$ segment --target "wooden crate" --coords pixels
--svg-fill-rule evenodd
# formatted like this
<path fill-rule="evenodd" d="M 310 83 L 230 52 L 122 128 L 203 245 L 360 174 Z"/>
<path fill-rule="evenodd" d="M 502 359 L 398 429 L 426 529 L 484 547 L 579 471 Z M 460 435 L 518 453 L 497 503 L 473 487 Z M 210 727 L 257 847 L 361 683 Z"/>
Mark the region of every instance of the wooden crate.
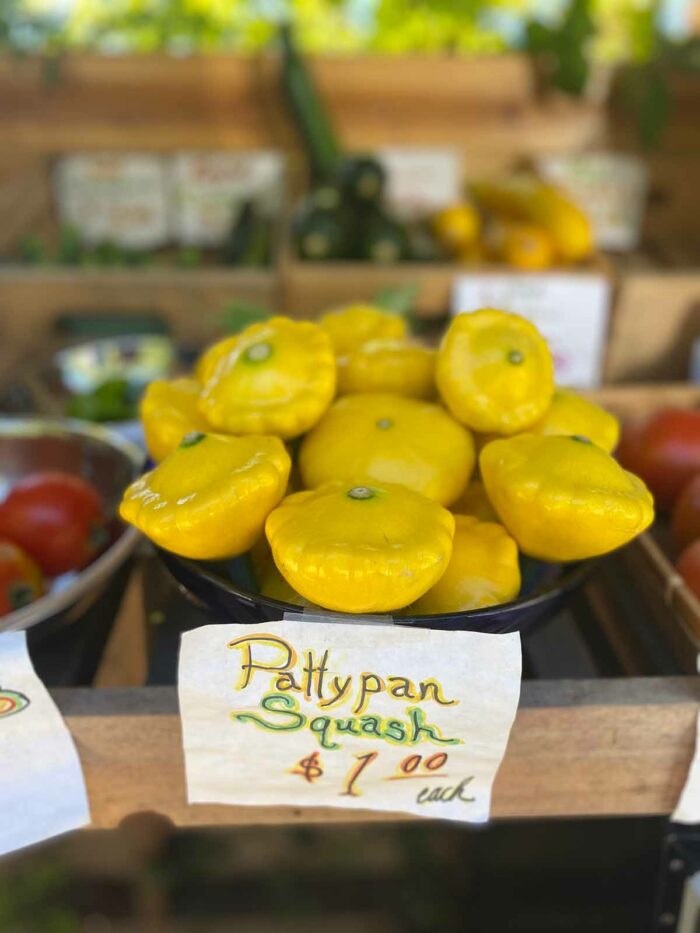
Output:
<path fill-rule="evenodd" d="M 700 602 L 676 571 L 670 558 L 671 546 L 661 518 L 657 528 L 648 531 L 622 552 L 622 557 L 631 576 L 637 581 L 660 630 L 669 641 L 682 668 L 689 673 L 697 672 L 700 653 Z M 635 421 L 668 407 L 697 408 L 700 404 L 700 386 L 685 384 L 668 384 L 664 385 L 633 385 L 607 388 L 591 394 L 591 397 L 626 421 Z"/>
<path fill-rule="evenodd" d="M 494 787 L 492 814 L 497 818 L 670 814 L 678 799 L 694 749 L 696 716 L 700 702 L 700 682 L 696 676 L 632 676 L 617 678 L 524 681 L 521 700 L 505 757 Z M 190 806 L 186 805 L 180 728 L 175 688 L 143 687 L 144 663 L 134 663 L 134 644 L 144 645 L 137 628 L 144 622 L 139 578 L 131 585 L 97 680 L 105 689 L 60 690 L 53 692 L 76 742 L 83 764 L 95 827 L 115 827 L 131 814 L 146 811 L 161 814 L 178 826 L 231 826 L 271 824 L 410 820 L 409 816 L 328 809 L 284 807 Z M 650 537 L 645 538 L 625 551 L 635 587 L 652 613 L 658 610 L 666 640 L 682 651 L 675 616 L 680 589 L 674 586 L 672 601 L 665 601 L 665 577 L 649 555 Z M 692 387 L 613 387 L 591 395 L 623 417 L 637 416 L 668 404 L 692 404 L 700 400 L 700 390 Z M 589 597 L 606 616 L 601 625 L 615 643 L 615 651 L 623 660 L 627 650 L 622 622 L 611 617 L 597 589 Z M 549 645 L 567 634 L 553 625 Z M 622 669 L 636 671 L 633 657 Z M 694 655 L 685 641 L 686 660 Z"/>
<path fill-rule="evenodd" d="M 619 277 L 618 290 L 610 333 L 604 381 L 611 383 L 626 382 L 683 380 L 688 378 L 691 347 L 694 340 L 700 338 L 700 267 L 694 269 L 667 271 L 649 269 L 629 270 Z"/>
<path fill-rule="evenodd" d="M 37 341 L 47 345 L 51 325 L 57 316 L 64 313 L 85 314 L 97 312 L 153 312 L 163 319 L 178 340 L 189 346 L 200 347 L 221 335 L 221 312 L 231 301 L 241 301 L 265 308 L 276 309 L 280 299 L 277 277 L 273 269 L 211 269 L 189 270 L 158 268 L 131 270 L 79 270 L 64 268 L 31 268 L 19 266 L 0 268 L 0 366 L 10 367 L 37 350 Z"/>
<path fill-rule="evenodd" d="M 313 262 L 297 260 L 286 252 L 280 269 L 284 311 L 295 316 L 312 317 L 330 307 L 360 300 L 369 300 L 383 288 L 414 284 L 417 288 L 414 310 L 420 316 L 426 318 L 440 318 L 448 315 L 453 284 L 457 278 L 474 274 L 497 273 L 502 276 L 515 275 L 536 275 L 537 273 L 522 272 L 497 265 L 463 266 L 452 263 L 400 263 L 385 266 L 354 262 Z M 612 265 L 602 256 L 597 256 L 584 265 L 550 270 L 578 275 L 604 276 L 613 280 Z"/>

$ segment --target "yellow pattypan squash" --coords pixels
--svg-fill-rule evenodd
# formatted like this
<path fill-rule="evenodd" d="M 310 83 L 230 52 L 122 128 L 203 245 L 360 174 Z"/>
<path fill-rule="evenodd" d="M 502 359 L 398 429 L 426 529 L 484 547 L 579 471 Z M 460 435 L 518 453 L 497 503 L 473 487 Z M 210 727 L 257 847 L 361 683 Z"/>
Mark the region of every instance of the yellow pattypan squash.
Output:
<path fill-rule="evenodd" d="M 463 202 L 442 209 L 433 216 L 431 223 L 432 230 L 437 240 L 446 251 L 452 255 L 459 255 L 474 245 L 479 237 L 481 226 L 480 216 L 474 205 L 467 202 Z"/>
<path fill-rule="evenodd" d="M 252 325 L 227 342 L 226 351 L 219 353 L 211 370 L 202 364 L 200 368 L 205 378 L 200 397 L 200 411 L 214 429 L 235 434 L 272 434 L 285 439 L 295 437 L 312 427 L 329 405 L 335 393 L 336 365 L 330 340 L 321 328 L 312 323 L 278 317 Z M 214 355 L 215 347 L 208 352 Z"/>
<path fill-rule="evenodd" d="M 542 419 L 535 424 L 530 430 L 535 433 L 550 435 L 576 435 L 586 437 L 610 454 L 617 445 L 620 433 L 620 424 L 616 417 L 604 409 L 569 389 L 556 388 L 550 407 Z"/>
<path fill-rule="evenodd" d="M 335 479 L 346 480 L 362 479 L 403 485 L 444 505 L 454 502 L 467 485 L 475 464 L 474 446 L 471 434 L 437 405 L 392 395 L 380 394 L 345 396 L 335 402 L 317 425 L 303 440 L 299 454 L 299 466 L 304 486 L 313 488 Z"/>
<path fill-rule="evenodd" d="M 429 399 L 435 396 L 434 370 L 435 366 L 435 350 L 407 340 L 388 338 L 379 338 L 368 341 L 356 349 L 338 358 L 338 395 L 368 393 L 392 393 L 420 399 Z"/>
<path fill-rule="evenodd" d="M 497 245 L 496 250 L 497 258 L 517 269 L 528 271 L 535 271 L 548 269 L 553 266 L 556 260 L 556 254 L 555 245 L 550 235 L 542 228 L 531 224 L 507 222 L 503 224 L 497 235 Z"/>
<path fill-rule="evenodd" d="M 498 605 L 515 599 L 519 592 L 521 583 L 517 544 L 500 524 L 480 521 L 473 516 L 455 515 L 456 522 L 452 556 L 445 573 L 437 583 L 408 610 L 411 614 L 426 615 L 467 611 Z"/>
<path fill-rule="evenodd" d="M 406 337 L 407 327 L 404 318 L 373 305 L 357 303 L 329 311 L 319 318 L 319 324 L 331 339 L 336 355 L 343 355 L 357 348 L 370 339 L 381 338 L 400 339 Z"/>
<path fill-rule="evenodd" d="M 491 309 L 457 315 L 443 338 L 438 354 L 436 368 L 436 382 L 444 402 L 455 418 L 475 431 L 511 435 L 527 429 L 545 414 L 550 404 L 554 389 L 554 372 L 552 356 L 546 343 L 533 324 L 518 315 Z"/>
<path fill-rule="evenodd" d="M 455 517 L 436 503 L 404 487 L 381 483 L 361 484 L 331 482 L 315 490 L 293 494 L 271 513 L 266 522 L 266 534 L 278 569 L 294 590 L 313 603 L 335 611 L 353 613 L 379 613 L 401 608 L 414 601 L 438 581 L 447 568 L 452 551 Z"/>
<path fill-rule="evenodd" d="M 484 522 L 499 522 L 498 517 L 488 498 L 483 482 L 477 479 L 472 479 L 464 492 L 450 508 L 454 514 L 473 516 Z"/>
<path fill-rule="evenodd" d="M 179 378 L 170 381 L 158 380 L 151 382 L 147 387 L 140 404 L 140 413 L 147 450 L 152 459 L 159 462 L 175 449 L 187 433 L 208 431 L 208 425 L 198 409 L 200 386 L 196 380 L 189 378 Z"/>
<path fill-rule="evenodd" d="M 585 559 L 611 551 L 633 539 L 651 524 L 654 514 L 652 495 L 641 480 L 625 470 L 607 453 L 587 439 L 580 437 L 544 436 L 529 433 L 489 443 L 480 455 L 481 473 L 487 494 L 501 521 L 525 554 L 547 561 L 556 562 Z"/>
<path fill-rule="evenodd" d="M 120 504 L 120 515 L 126 521 L 134 525 L 156 544 L 181 556 L 197 559 L 219 559 L 238 555 L 248 550 L 262 533 L 265 520 L 284 495 L 291 465 L 290 458 L 282 442 L 276 437 L 234 437 L 226 435 L 197 433 L 185 437 L 177 448 L 157 466 L 128 487 Z"/>
<path fill-rule="evenodd" d="M 195 376 L 198 381 L 202 385 L 206 383 L 214 372 L 219 361 L 227 356 L 230 352 L 236 348 L 238 341 L 238 336 L 231 336 L 218 341 L 205 349 L 198 359 L 195 364 Z"/>

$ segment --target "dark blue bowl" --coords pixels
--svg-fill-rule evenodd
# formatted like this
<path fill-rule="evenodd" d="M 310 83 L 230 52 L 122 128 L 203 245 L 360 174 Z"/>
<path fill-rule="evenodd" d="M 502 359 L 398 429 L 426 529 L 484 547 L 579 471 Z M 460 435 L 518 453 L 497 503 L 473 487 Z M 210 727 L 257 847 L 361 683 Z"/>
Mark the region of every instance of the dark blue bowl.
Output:
<path fill-rule="evenodd" d="M 519 598 L 512 602 L 489 608 L 448 614 L 426 615 L 376 616 L 401 625 L 431 629 L 501 633 L 525 630 L 556 615 L 574 591 L 583 583 L 595 564 L 594 560 L 565 565 L 555 565 L 524 558 L 521 567 L 523 581 Z M 257 592 L 246 556 L 228 562 L 212 563 L 189 560 L 159 549 L 160 557 L 176 580 L 212 617 L 212 621 L 256 624 L 279 620 L 286 614 L 328 615 L 340 621 L 352 622 L 353 616 L 297 606 L 269 598 Z"/>

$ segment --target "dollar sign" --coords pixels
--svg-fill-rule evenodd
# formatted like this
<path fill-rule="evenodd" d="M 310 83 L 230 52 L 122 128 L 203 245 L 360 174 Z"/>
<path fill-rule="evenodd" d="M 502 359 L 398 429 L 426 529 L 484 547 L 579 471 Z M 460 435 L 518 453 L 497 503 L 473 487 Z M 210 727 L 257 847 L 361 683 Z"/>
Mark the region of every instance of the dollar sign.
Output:
<path fill-rule="evenodd" d="M 293 769 L 291 773 L 302 776 L 307 782 L 314 783 L 319 777 L 323 775 L 323 769 L 320 764 L 318 751 L 314 751 L 312 754 L 301 759 Z"/>

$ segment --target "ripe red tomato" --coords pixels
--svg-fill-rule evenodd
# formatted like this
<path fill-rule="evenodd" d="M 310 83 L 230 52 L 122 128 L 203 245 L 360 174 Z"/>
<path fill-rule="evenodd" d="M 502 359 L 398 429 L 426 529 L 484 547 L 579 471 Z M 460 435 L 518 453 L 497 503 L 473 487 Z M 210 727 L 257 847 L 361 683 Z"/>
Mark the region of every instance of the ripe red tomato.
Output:
<path fill-rule="evenodd" d="M 46 574 L 52 576 L 84 567 L 98 552 L 106 542 L 105 507 L 100 495 L 89 483 L 74 475 L 58 472 L 43 472 L 30 475 L 16 484 L 0 507 L 0 536 L 11 540 L 30 554 Z"/>
<path fill-rule="evenodd" d="M 698 473 L 683 488 L 674 505 L 671 518 L 671 530 L 675 544 L 681 550 L 700 537 L 700 473 Z"/>
<path fill-rule="evenodd" d="M 700 473 L 700 412 L 677 409 L 669 409 L 652 416 L 637 433 L 633 428 L 617 453 L 621 463 L 644 480 L 654 495 L 658 508 L 670 509 L 681 490 L 696 473 Z"/>
<path fill-rule="evenodd" d="M 700 540 L 696 540 L 684 550 L 678 560 L 676 567 L 680 575 L 695 595 L 700 598 Z"/>
<path fill-rule="evenodd" d="M 0 541 L 0 615 L 4 615 L 21 608 L 41 596 L 43 591 L 42 577 L 39 569 L 26 553 L 14 544 L 8 541 Z"/>

